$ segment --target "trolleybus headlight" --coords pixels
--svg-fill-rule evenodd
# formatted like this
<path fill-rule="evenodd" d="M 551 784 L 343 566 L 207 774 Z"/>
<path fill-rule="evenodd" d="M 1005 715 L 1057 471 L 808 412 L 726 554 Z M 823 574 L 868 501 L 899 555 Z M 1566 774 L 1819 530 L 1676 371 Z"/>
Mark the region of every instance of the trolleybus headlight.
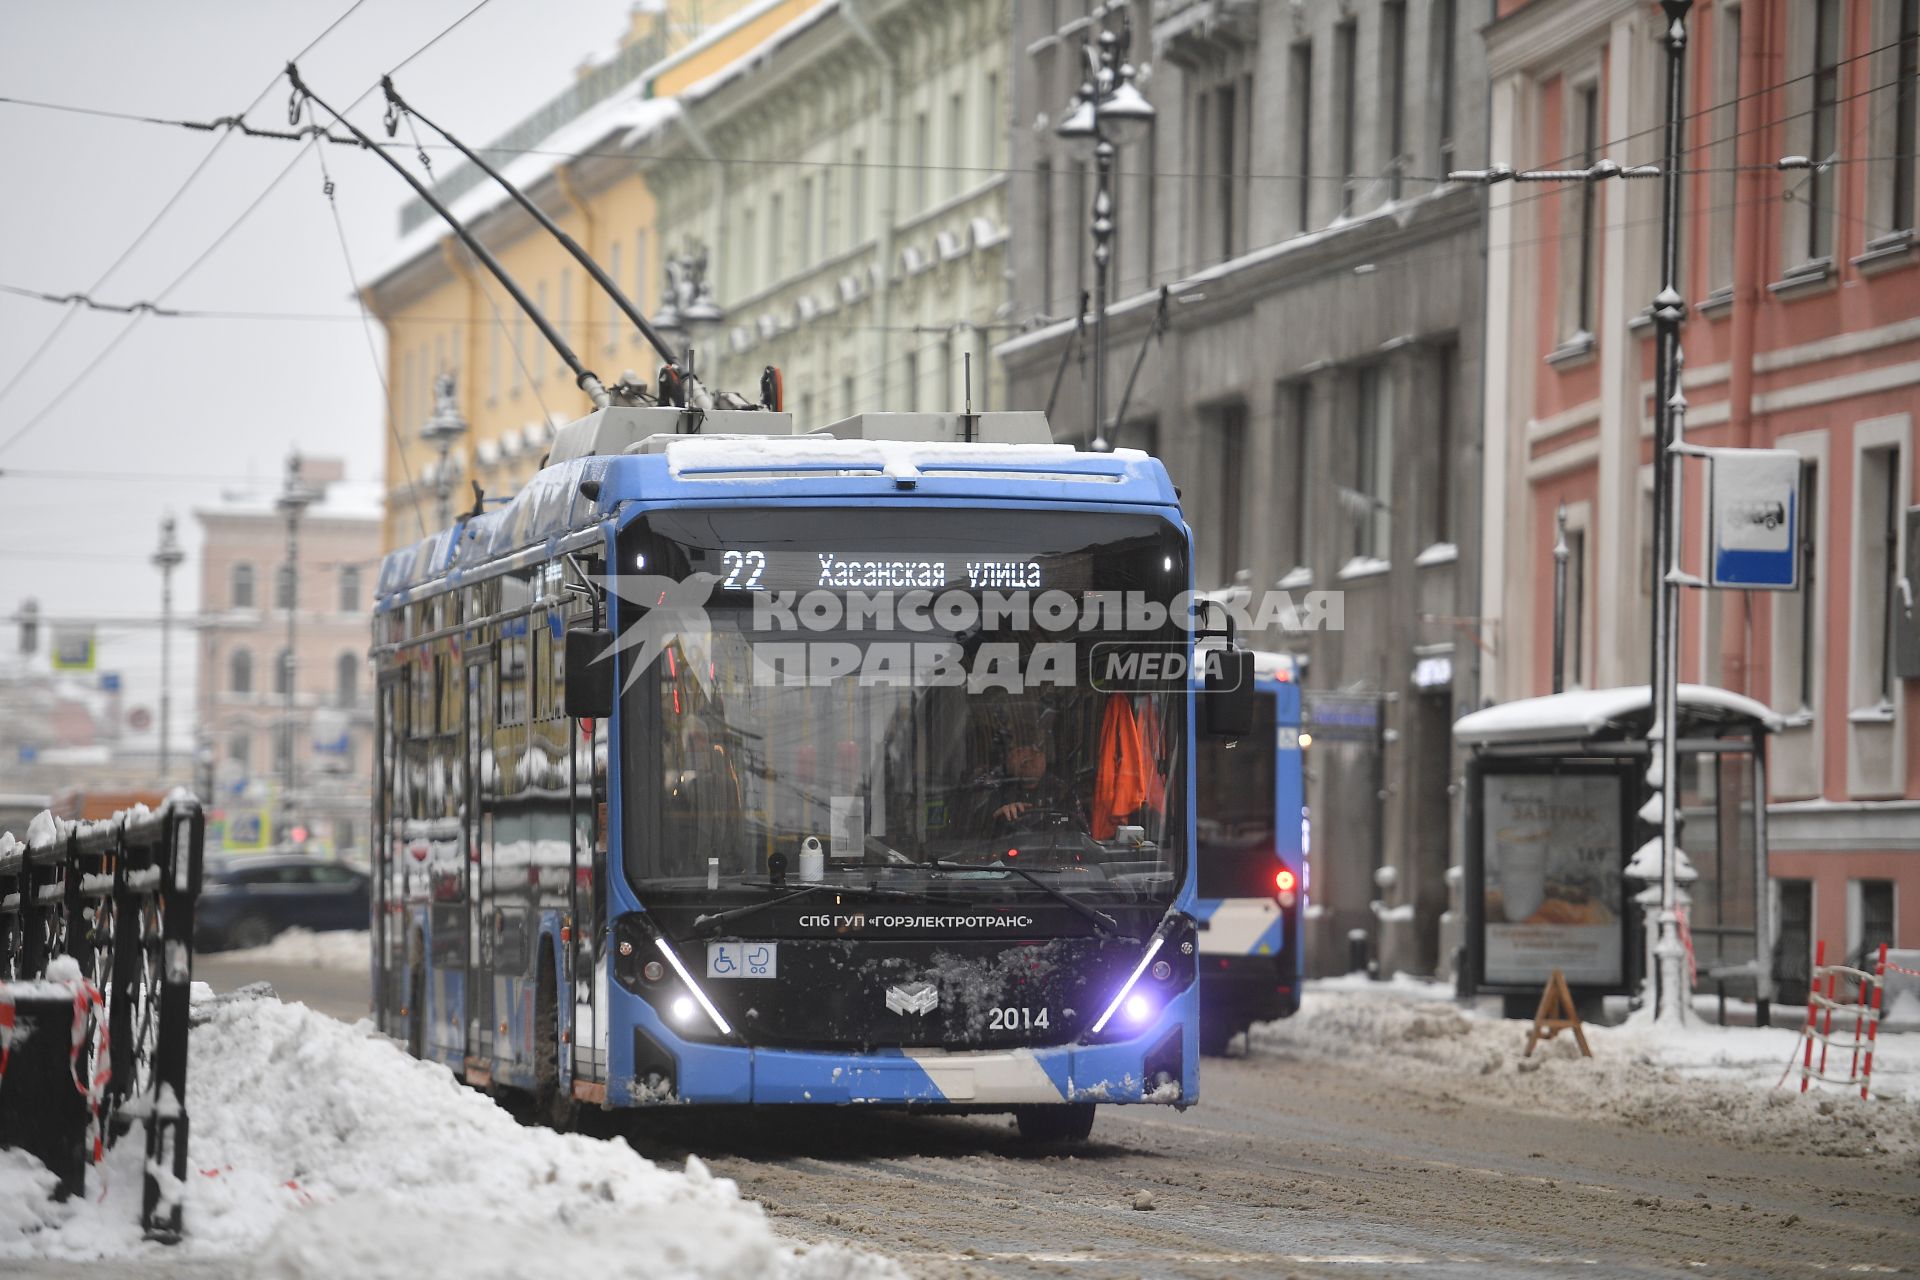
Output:
<path fill-rule="evenodd" d="M 1131 1020 L 1142 1021 L 1151 1016 L 1151 1004 L 1140 997 L 1141 1003 L 1146 1010 L 1145 1014 L 1136 1016 L 1134 1010 L 1128 999 L 1138 981 L 1146 972 L 1164 943 L 1164 934 L 1156 933 L 1150 940 L 1142 958 L 1105 1010 L 1092 1026 L 1089 1033 L 1096 1035 L 1102 1032 L 1124 1004 L 1128 1005 L 1128 1012 Z"/>
<path fill-rule="evenodd" d="M 1145 996 L 1136 994 L 1128 998 L 1125 1008 L 1126 1016 L 1129 1022 L 1136 1026 L 1141 1026 L 1149 1022 L 1155 1011 L 1153 1003 Z"/>
<path fill-rule="evenodd" d="M 672 1003 L 671 1010 L 673 1016 L 676 1021 L 683 1024 L 690 1022 L 694 1016 L 696 1008 L 693 1000 L 686 996 L 676 997 Z"/>
<path fill-rule="evenodd" d="M 664 937 L 655 937 L 655 944 L 670 967 L 685 986 L 691 997 L 705 1013 L 722 1035 L 732 1035 L 730 1025 L 698 985 Z M 677 1021 L 685 1023 L 691 1019 L 691 1002 L 684 996 L 676 999 L 671 1009 Z M 689 1013 L 682 1014 L 680 1006 L 684 1003 L 689 1005 Z"/>
<path fill-rule="evenodd" d="M 665 967 L 659 960 L 650 960 L 642 967 L 642 976 L 648 983 L 658 983 L 664 978 L 666 971 Z"/>

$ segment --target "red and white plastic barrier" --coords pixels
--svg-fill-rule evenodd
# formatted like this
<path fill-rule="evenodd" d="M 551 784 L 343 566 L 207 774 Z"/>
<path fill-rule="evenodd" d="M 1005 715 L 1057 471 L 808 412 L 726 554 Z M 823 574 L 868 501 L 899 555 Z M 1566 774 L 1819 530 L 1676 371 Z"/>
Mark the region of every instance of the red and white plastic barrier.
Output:
<path fill-rule="evenodd" d="M 1859 1088 L 1861 1099 L 1867 1100 L 1883 994 L 1887 946 L 1882 943 L 1873 972 L 1842 965 L 1827 965 L 1824 960 L 1825 941 L 1818 943 L 1810 983 L 1806 1017 L 1802 1030 L 1803 1043 L 1798 1068 L 1801 1092 L 1806 1092 L 1812 1081 Z M 1849 1075 L 1844 1078 L 1827 1074 L 1829 1050 L 1843 1050 L 1850 1053 Z M 1854 1019 L 1851 1034 L 1835 1038 L 1833 1026 L 1835 1014 Z M 1837 999 L 1839 984 L 1844 980 L 1851 985 L 1851 999 Z M 1814 1043 L 1820 1046 L 1818 1067 L 1814 1063 Z"/>

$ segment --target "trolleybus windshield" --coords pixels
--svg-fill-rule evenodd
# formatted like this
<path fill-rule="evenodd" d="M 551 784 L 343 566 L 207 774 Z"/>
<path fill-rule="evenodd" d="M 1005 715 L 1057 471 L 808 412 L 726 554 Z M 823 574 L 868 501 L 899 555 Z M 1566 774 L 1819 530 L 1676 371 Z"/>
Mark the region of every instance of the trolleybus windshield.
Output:
<path fill-rule="evenodd" d="M 634 665 L 656 653 L 650 665 L 624 678 L 625 871 L 644 899 L 739 903 L 766 896 L 776 882 L 899 888 L 942 900 L 1070 895 L 1092 901 L 1170 903 L 1183 870 L 1186 631 L 1168 612 L 1188 583 L 1184 539 L 1167 521 L 1136 515 L 993 509 L 679 510 L 646 514 L 620 535 L 621 644 Z"/>

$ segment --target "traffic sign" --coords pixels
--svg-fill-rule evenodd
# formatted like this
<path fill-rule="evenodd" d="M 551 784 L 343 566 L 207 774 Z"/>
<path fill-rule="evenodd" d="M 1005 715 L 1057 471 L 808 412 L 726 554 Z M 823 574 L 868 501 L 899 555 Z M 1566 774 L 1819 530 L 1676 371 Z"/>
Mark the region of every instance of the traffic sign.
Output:
<path fill-rule="evenodd" d="M 1798 541 L 1802 514 L 1799 484 L 1802 458 L 1793 450 L 1703 449 L 1709 461 L 1709 511 L 1712 542 L 1709 560 L 1709 584 L 1716 588 L 1794 591 L 1798 589 Z"/>

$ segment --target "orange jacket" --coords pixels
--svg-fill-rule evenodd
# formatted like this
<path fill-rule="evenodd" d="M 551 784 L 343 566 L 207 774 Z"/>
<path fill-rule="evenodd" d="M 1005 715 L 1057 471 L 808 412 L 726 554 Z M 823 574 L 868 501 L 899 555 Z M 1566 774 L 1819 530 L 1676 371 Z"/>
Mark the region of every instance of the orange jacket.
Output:
<path fill-rule="evenodd" d="M 1093 808 L 1091 816 L 1092 834 L 1097 839 L 1111 839 L 1116 833 L 1119 821 L 1137 811 L 1149 799 L 1153 760 L 1148 754 L 1129 697 L 1113 693 L 1108 699 L 1101 726 Z"/>

